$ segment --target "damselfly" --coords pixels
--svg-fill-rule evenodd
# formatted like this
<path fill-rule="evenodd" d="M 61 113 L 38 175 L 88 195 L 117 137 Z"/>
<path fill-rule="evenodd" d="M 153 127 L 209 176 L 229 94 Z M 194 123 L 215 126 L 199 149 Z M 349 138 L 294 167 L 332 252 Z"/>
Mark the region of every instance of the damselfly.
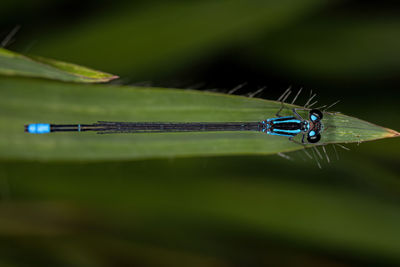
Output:
<path fill-rule="evenodd" d="M 55 132 L 81 132 L 92 131 L 100 134 L 123 133 L 154 133 L 177 132 L 209 132 L 232 131 L 254 131 L 279 136 L 288 137 L 290 141 L 303 144 L 312 143 L 317 143 L 321 138 L 323 113 L 318 109 L 312 109 L 306 108 L 310 100 L 306 104 L 303 108 L 292 108 L 293 116 L 281 116 L 280 113 L 284 107 L 283 103 L 290 94 L 289 88 L 280 98 L 282 105 L 275 117 L 256 122 L 115 122 L 101 121 L 91 124 L 59 124 L 37 123 L 25 125 L 25 132 L 33 134 L 41 134 Z M 298 114 L 297 110 L 305 110 L 309 111 L 307 120 Z M 300 134 L 302 135 L 301 142 L 295 141 L 293 138 Z M 292 103 L 296 100 L 299 91 Z"/>

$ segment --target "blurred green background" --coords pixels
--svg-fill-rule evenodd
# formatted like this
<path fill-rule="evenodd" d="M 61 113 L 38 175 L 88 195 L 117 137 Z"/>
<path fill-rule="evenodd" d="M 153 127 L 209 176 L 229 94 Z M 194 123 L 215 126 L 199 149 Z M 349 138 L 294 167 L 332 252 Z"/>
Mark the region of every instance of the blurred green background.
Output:
<path fill-rule="evenodd" d="M 400 265 L 400 146 L 397 138 L 349 146 L 351 151 L 339 151 L 340 160 L 336 160 L 333 148 L 327 147 L 332 163 L 324 162 L 322 171 L 301 152 L 291 153 L 292 162 L 276 156 L 177 158 L 140 161 L 87 162 L 17 161 L 3 158 L 0 164 L 0 266 L 322 266 Z M 267 85 L 260 97 L 275 99 L 289 86 L 317 91 L 320 103 L 331 103 L 339 99 L 343 100 L 335 109 L 347 114 L 400 131 L 399 111 L 400 83 L 400 5 L 394 1 L 327 1 L 322 0 L 244 1 L 233 0 L 211 1 L 121 1 L 89 1 L 3 0 L 0 5 L 0 41 L 18 24 L 22 27 L 7 48 L 18 52 L 48 57 L 75 63 L 119 75 L 121 79 L 111 82 L 117 84 L 148 85 L 226 92 L 240 84 L 247 83 L 235 94 L 246 94 Z"/>

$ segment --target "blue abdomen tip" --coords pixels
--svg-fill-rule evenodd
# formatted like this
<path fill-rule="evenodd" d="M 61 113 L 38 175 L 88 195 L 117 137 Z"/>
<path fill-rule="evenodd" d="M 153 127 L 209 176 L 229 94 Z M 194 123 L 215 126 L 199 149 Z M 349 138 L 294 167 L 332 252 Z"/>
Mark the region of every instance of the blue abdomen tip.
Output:
<path fill-rule="evenodd" d="M 35 134 L 39 134 L 50 133 L 50 124 L 39 123 L 37 124 L 31 124 L 27 125 L 26 130 L 28 133 Z"/>

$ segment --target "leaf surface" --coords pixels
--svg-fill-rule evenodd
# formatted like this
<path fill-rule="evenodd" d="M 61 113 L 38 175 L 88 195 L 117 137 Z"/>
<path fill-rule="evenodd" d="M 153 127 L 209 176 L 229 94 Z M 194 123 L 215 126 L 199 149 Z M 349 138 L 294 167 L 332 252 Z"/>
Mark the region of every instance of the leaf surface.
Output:
<path fill-rule="evenodd" d="M 44 78 L 56 80 L 87 83 L 106 82 L 118 78 L 117 76 L 83 67 L 78 65 L 35 56 L 26 56 L 1 48 L 0 49 L 0 74 L 8 76 L 20 76 Z"/>
<path fill-rule="evenodd" d="M 219 122 L 260 121 L 274 116 L 280 106 L 280 102 L 245 97 L 185 90 L 120 86 L 72 84 L 44 80 L 0 78 L 0 157 L 49 160 L 104 160 L 156 158 L 161 157 L 254 154 L 272 154 L 297 150 L 304 147 L 289 141 L 286 137 L 272 136 L 258 132 L 161 133 L 141 134 L 117 134 L 99 135 L 95 133 L 57 133 L 38 135 L 24 133 L 24 125 L 31 123 L 52 123 L 57 124 L 82 123 L 94 123 L 98 121 L 187 122 Z M 399 135 L 396 132 L 346 115 L 326 114 L 323 121 L 326 129 L 322 135 L 321 143 L 343 143 L 367 141 Z M 291 110 L 287 109 L 282 114 L 291 114 Z M 301 116 L 306 116 L 306 112 L 301 112 Z"/>

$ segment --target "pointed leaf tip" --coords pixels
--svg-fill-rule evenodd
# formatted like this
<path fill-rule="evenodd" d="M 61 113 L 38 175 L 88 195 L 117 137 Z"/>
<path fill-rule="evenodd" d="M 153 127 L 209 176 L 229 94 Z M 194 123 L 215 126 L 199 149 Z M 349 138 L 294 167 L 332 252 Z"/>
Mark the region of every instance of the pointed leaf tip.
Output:
<path fill-rule="evenodd" d="M 386 134 L 385 138 L 389 138 L 398 137 L 400 136 L 400 133 L 394 130 L 388 128 L 384 128 L 387 130 L 387 136 Z"/>
<path fill-rule="evenodd" d="M 327 114 L 324 118 L 324 124 L 325 128 L 322 142 L 327 143 L 356 143 L 400 136 L 399 132 L 369 122 L 364 120 L 342 114 Z"/>

